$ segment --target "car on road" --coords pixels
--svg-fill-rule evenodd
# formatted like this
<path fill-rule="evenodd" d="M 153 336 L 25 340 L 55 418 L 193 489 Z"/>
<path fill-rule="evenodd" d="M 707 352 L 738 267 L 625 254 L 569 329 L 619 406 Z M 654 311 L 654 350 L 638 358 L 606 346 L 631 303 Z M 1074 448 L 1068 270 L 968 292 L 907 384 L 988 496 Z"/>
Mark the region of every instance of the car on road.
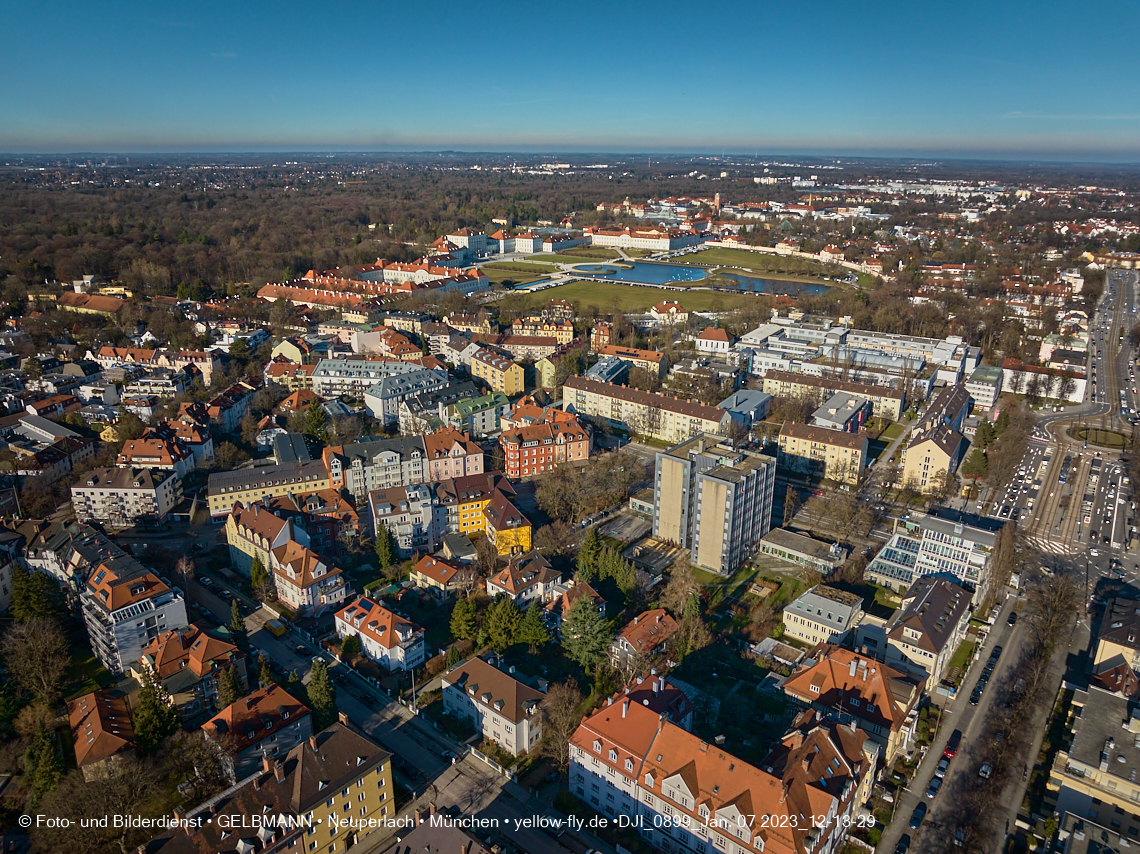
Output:
<path fill-rule="evenodd" d="M 370 708 L 376 709 L 378 705 L 377 699 L 373 696 L 369 694 L 361 694 L 356 697 L 361 703 Z"/>
<path fill-rule="evenodd" d="M 295 652 L 302 655 L 307 654 L 308 650 L 303 644 L 299 643 L 295 645 Z"/>
<path fill-rule="evenodd" d="M 934 774 L 936 778 L 945 778 L 950 763 L 950 759 L 944 756 L 939 762 L 935 770 Z"/>
<path fill-rule="evenodd" d="M 1016 624 L 1017 620 L 1017 612 L 1011 612 L 1007 620 L 1008 625 L 1012 627 Z"/>
<path fill-rule="evenodd" d="M 453 752 L 449 750 L 445 750 L 440 753 L 442 759 L 448 760 L 452 765 L 458 760 L 458 756 Z"/>
<path fill-rule="evenodd" d="M 928 809 L 925 802 L 919 802 L 913 812 L 909 822 L 910 829 L 918 829 L 921 825 L 924 819 Z"/>
<path fill-rule="evenodd" d="M 906 854 L 909 852 L 911 841 L 909 834 L 904 834 L 899 840 L 894 850 L 894 854 Z"/>
<path fill-rule="evenodd" d="M 933 799 L 938 793 L 942 785 L 942 778 L 935 777 L 930 782 L 926 790 L 925 794 L 928 799 Z"/>
<path fill-rule="evenodd" d="M 951 735 L 944 750 L 944 757 L 949 758 L 953 758 L 961 742 L 962 734 L 961 730 L 955 729 Z"/>
<path fill-rule="evenodd" d="M 198 580 L 201 585 L 208 588 L 213 586 L 213 582 L 210 578 L 206 577 L 200 577 Z"/>

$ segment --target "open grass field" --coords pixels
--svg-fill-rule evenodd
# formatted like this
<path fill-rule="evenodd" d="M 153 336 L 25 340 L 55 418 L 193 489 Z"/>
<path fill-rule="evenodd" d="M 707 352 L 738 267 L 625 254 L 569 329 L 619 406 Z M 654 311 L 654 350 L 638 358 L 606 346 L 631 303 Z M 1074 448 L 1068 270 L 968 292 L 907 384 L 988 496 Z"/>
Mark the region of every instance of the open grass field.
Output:
<path fill-rule="evenodd" d="M 502 262 L 495 262 L 484 265 L 482 269 L 487 270 L 501 270 L 528 273 L 549 273 L 556 272 L 559 267 L 555 264 L 547 264 L 516 261 L 504 261 Z"/>
<path fill-rule="evenodd" d="M 769 277 L 816 281 L 826 276 L 835 274 L 835 269 L 820 263 L 800 258 L 719 247 L 713 247 L 675 259 L 672 263 L 710 265 L 722 265 L 728 267 L 737 267 L 751 271 L 764 277 Z M 872 285 L 875 278 L 864 274 L 857 274 L 860 284 L 866 286 Z M 850 272 L 841 268 L 839 276 L 845 276 Z"/>
<path fill-rule="evenodd" d="M 543 280 L 547 276 L 541 272 L 522 272 L 484 267 L 482 271 L 492 284 L 505 284 L 515 286 L 527 284 Z"/>
<path fill-rule="evenodd" d="M 607 260 L 620 257 L 620 253 L 612 248 L 603 246 L 597 246 L 581 245 L 564 251 L 563 253 L 556 253 L 560 257 L 570 256 L 583 257 L 595 260 Z"/>
<path fill-rule="evenodd" d="M 692 290 L 688 291 L 630 285 L 612 281 L 578 281 L 540 291 L 528 296 L 533 304 L 544 304 L 553 299 L 561 299 L 608 309 L 618 300 L 622 312 L 645 312 L 653 305 L 664 299 L 679 300 L 687 309 L 700 311 L 714 309 L 729 310 L 749 304 L 757 297 L 753 294 L 738 294 L 710 291 Z"/>
<path fill-rule="evenodd" d="M 559 264 L 594 263 L 603 263 L 607 261 L 612 261 L 620 257 L 616 252 L 603 248 L 593 250 L 587 247 L 579 247 L 574 250 L 556 254 L 542 254 L 527 256 L 527 260 L 541 262 Z M 597 250 L 600 254 L 586 254 Z"/>

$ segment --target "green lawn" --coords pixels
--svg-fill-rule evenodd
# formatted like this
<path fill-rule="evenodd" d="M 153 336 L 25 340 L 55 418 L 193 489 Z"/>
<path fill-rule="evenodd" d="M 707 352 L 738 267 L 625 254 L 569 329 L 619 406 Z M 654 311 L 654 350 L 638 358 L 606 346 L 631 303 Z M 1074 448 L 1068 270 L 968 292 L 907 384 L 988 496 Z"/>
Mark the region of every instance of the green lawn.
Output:
<path fill-rule="evenodd" d="M 963 641 L 960 645 L 949 663 L 946 672 L 948 674 L 953 673 L 956 667 L 959 671 L 956 678 L 956 684 L 960 684 L 976 647 L 976 644 L 968 641 Z"/>
<path fill-rule="evenodd" d="M 516 286 L 528 284 L 545 279 L 546 275 L 539 273 L 523 273 L 506 270 L 498 270 L 483 268 L 482 272 L 486 275 L 489 281 L 493 284 L 507 284 Z"/>
<path fill-rule="evenodd" d="M 619 252 L 611 248 L 602 246 L 596 247 L 588 245 L 581 245 L 556 253 L 544 253 L 528 256 L 529 260 L 550 260 L 555 259 L 565 263 L 575 263 L 580 260 L 597 261 L 611 260 L 621 257 Z"/>
<path fill-rule="evenodd" d="M 1090 444 L 1113 449 L 1123 449 L 1127 441 L 1126 437 L 1121 433 L 1114 431 L 1092 428 L 1076 429 L 1071 427 L 1067 432 L 1071 437 L 1081 441 L 1086 441 Z"/>
<path fill-rule="evenodd" d="M 896 422 L 891 424 L 880 436 L 880 438 L 888 441 L 892 441 L 897 438 L 903 433 L 904 426 Z"/>
<path fill-rule="evenodd" d="M 503 270 L 515 272 L 532 273 L 550 273 L 555 272 L 559 269 L 556 264 L 544 264 L 524 262 L 505 261 L 503 262 L 496 262 L 484 265 L 481 269 L 486 270 Z"/>
<path fill-rule="evenodd" d="M 679 300 L 688 310 L 729 310 L 752 304 L 758 295 L 695 290 L 690 291 L 629 285 L 611 281 L 579 281 L 546 289 L 533 295 L 534 304 L 545 304 L 552 299 L 563 299 L 583 305 L 593 305 L 601 309 L 609 309 L 617 299 L 621 312 L 645 312 L 653 305 L 664 299 Z"/>
<path fill-rule="evenodd" d="M 100 689 L 110 684 L 114 679 L 113 675 L 103 667 L 96 657 L 85 648 L 74 648 L 70 665 L 65 678 L 63 691 L 64 699 L 68 700 Z"/>
<path fill-rule="evenodd" d="M 799 258 L 720 247 L 712 247 L 690 255 L 683 256 L 674 263 L 686 264 L 719 265 L 741 268 L 765 275 L 780 273 L 787 275 L 795 275 L 810 278 L 818 278 L 834 274 L 834 269 L 820 263 Z M 839 268 L 844 276 L 848 271 Z"/>

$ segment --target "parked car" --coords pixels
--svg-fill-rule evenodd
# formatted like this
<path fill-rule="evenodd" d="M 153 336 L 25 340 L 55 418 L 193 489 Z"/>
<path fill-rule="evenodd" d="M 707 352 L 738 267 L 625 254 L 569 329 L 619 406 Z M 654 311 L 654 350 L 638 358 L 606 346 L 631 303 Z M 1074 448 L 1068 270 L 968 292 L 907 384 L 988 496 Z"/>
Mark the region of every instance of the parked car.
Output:
<path fill-rule="evenodd" d="M 990 779 L 992 772 L 992 765 L 987 762 L 982 765 L 979 771 L 979 776 L 985 779 Z"/>
<path fill-rule="evenodd" d="M 1017 612 L 1011 612 L 1009 616 L 1007 621 L 1009 626 L 1014 626 L 1017 621 Z"/>
<path fill-rule="evenodd" d="M 894 854 L 907 854 L 910 848 L 911 840 L 910 836 L 908 834 L 904 834 L 899 840 L 894 850 Z"/>
<path fill-rule="evenodd" d="M 935 777 L 931 781 L 927 788 L 925 794 L 928 799 L 933 799 L 938 793 L 942 784 L 942 778 Z"/>
<path fill-rule="evenodd" d="M 936 778 L 944 779 L 950 763 L 950 759 L 944 756 L 939 762 L 934 773 Z"/>
<path fill-rule="evenodd" d="M 961 742 L 962 734 L 960 730 L 955 729 L 951 735 L 944 750 L 944 757 L 949 758 L 953 758 Z"/>
<path fill-rule="evenodd" d="M 921 825 L 927 812 L 927 806 L 924 802 L 920 802 L 913 811 L 909 823 L 910 829 L 918 829 Z"/>

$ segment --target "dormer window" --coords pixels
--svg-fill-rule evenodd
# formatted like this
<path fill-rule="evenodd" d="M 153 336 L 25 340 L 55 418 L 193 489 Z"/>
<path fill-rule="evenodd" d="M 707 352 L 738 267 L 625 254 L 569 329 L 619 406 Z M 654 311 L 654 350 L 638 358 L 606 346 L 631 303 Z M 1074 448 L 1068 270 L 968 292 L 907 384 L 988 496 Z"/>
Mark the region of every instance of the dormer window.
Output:
<path fill-rule="evenodd" d="M 593 743 L 593 749 L 595 753 L 601 753 L 602 748 L 602 744 L 600 740 L 595 740 Z"/>
<path fill-rule="evenodd" d="M 646 787 L 652 789 L 654 786 L 654 778 L 652 773 L 647 773 L 644 779 L 644 783 Z"/>
<path fill-rule="evenodd" d="M 616 761 L 618 757 L 616 750 L 610 749 L 608 756 L 610 761 Z"/>
<path fill-rule="evenodd" d="M 630 757 L 625 760 L 625 769 L 628 771 L 632 771 L 634 767 L 633 761 Z"/>

